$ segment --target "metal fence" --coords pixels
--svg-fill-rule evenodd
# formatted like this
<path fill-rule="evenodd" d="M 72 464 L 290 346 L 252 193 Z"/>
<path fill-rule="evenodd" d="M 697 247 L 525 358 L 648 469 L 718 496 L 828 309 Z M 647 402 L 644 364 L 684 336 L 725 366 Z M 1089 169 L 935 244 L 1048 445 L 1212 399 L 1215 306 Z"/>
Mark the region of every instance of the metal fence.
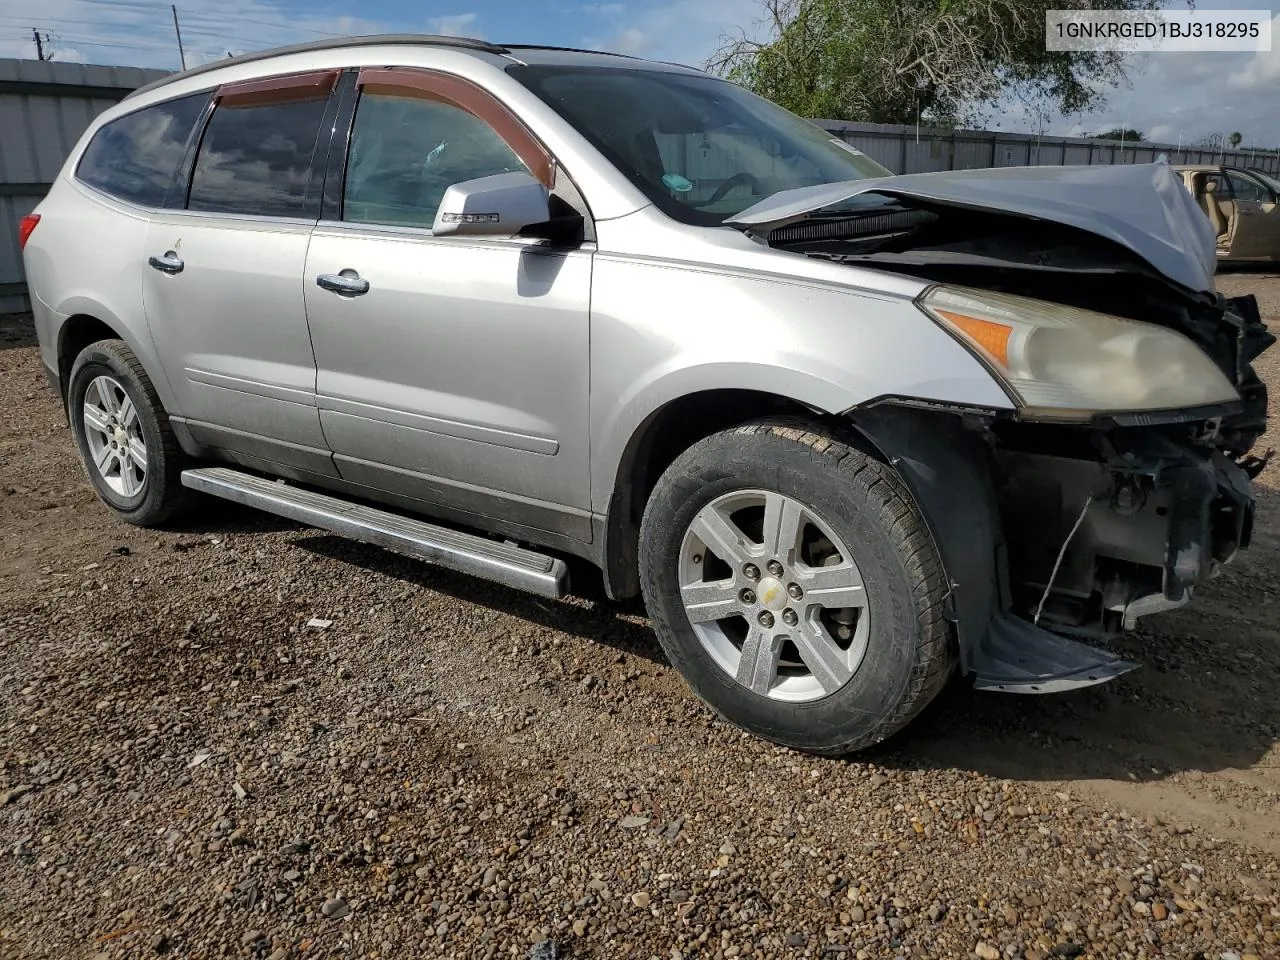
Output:
<path fill-rule="evenodd" d="M 81 134 L 95 117 L 137 87 L 166 75 L 165 71 L 0 58 L 0 312 L 23 310 L 26 306 L 26 291 L 17 236 L 18 221 L 32 210 L 48 189 Z"/>
<path fill-rule="evenodd" d="M 55 62 L 0 59 L 0 312 L 23 310 L 26 306 L 26 291 L 17 236 L 18 221 L 33 209 L 49 187 L 75 142 L 95 117 L 137 87 L 166 75 L 164 71 Z M 1136 163 L 1151 162 L 1164 153 L 1172 163 L 1219 163 L 1280 173 L 1280 154 L 1265 151 L 1225 150 L 1143 143 L 1138 144 L 969 130 L 946 130 L 908 126 L 821 121 L 817 122 L 898 174 L 998 166 Z"/>
<path fill-rule="evenodd" d="M 1119 164 L 1152 162 L 1164 154 L 1172 164 L 1215 164 L 1255 169 L 1274 175 L 1280 172 L 1280 153 L 1246 148 L 1238 150 L 1154 143 L 1109 141 L 972 130 L 951 130 L 909 126 L 821 120 L 817 123 L 898 174 L 1006 166 Z"/>

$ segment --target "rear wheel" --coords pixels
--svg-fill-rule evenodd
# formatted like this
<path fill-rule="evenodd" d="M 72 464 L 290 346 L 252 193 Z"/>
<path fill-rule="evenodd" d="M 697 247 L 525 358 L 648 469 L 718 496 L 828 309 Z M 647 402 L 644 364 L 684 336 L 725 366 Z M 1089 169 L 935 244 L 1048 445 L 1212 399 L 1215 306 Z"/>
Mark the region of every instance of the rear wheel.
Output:
<path fill-rule="evenodd" d="M 190 503 L 191 493 L 181 486 L 180 475 L 184 459 L 162 405 L 147 374 L 128 346 L 120 340 L 105 340 L 91 344 L 82 351 L 72 367 L 68 393 L 68 410 L 75 440 L 89 478 L 100 498 L 123 520 L 141 526 L 154 526 L 173 518 Z"/>
<path fill-rule="evenodd" d="M 664 650 L 698 695 L 730 721 L 776 743 L 820 753 L 843 753 L 872 745 L 901 728 L 938 693 L 955 665 L 953 643 L 942 605 L 948 589 L 927 527 L 895 472 L 874 457 L 810 425 L 765 421 L 710 436 L 684 452 L 660 478 L 644 514 L 640 548 L 641 577 L 646 603 Z"/>

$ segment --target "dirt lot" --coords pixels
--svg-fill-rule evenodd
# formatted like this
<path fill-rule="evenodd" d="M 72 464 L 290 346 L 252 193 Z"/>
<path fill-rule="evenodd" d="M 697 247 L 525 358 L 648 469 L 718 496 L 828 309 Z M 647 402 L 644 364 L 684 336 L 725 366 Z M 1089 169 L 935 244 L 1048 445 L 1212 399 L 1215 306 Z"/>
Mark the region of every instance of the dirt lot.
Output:
<path fill-rule="evenodd" d="M 0 321 L 0 957 L 526 957 L 633 957 L 1210 957 L 1280 957 L 1280 467 L 1263 476 L 1255 547 L 1190 610 L 1152 618 L 1121 647 L 1146 667 L 1102 688 L 1049 698 L 979 695 L 957 684 L 903 736 L 849 763 L 811 759 L 744 737 L 711 718 L 665 663 L 639 609 L 606 603 L 590 585 L 568 602 L 543 602 L 214 501 L 188 526 L 157 534 L 116 524 L 96 502 L 78 464 L 60 411 L 44 383 L 29 327 Z M 1256 272 L 1223 277 L 1223 289 L 1258 292 L 1273 323 L 1280 323 L 1280 275 Z M 1280 397 L 1280 347 L 1264 368 Z"/>

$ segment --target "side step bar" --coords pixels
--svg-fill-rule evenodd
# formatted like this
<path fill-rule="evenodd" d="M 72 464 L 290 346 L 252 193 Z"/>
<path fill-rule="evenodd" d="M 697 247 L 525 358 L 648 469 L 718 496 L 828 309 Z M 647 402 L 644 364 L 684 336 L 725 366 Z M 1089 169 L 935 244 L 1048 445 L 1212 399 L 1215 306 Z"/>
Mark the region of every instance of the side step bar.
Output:
<path fill-rule="evenodd" d="M 566 562 L 523 548 L 455 530 L 224 467 L 186 469 L 180 476 L 185 487 L 255 508 L 398 553 L 553 599 L 565 596 L 569 584 Z"/>

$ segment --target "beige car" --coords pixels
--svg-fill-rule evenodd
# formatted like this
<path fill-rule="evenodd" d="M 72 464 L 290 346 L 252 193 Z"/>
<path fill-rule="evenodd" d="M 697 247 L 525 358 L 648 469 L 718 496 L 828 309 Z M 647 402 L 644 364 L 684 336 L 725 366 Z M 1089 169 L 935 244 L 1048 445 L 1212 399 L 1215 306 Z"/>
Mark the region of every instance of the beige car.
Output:
<path fill-rule="evenodd" d="M 1210 165 L 1187 165 L 1175 167 L 1187 188 L 1207 215 L 1216 233 L 1219 260 L 1280 260 L 1280 192 L 1274 182 L 1251 171 L 1236 168 Z"/>

